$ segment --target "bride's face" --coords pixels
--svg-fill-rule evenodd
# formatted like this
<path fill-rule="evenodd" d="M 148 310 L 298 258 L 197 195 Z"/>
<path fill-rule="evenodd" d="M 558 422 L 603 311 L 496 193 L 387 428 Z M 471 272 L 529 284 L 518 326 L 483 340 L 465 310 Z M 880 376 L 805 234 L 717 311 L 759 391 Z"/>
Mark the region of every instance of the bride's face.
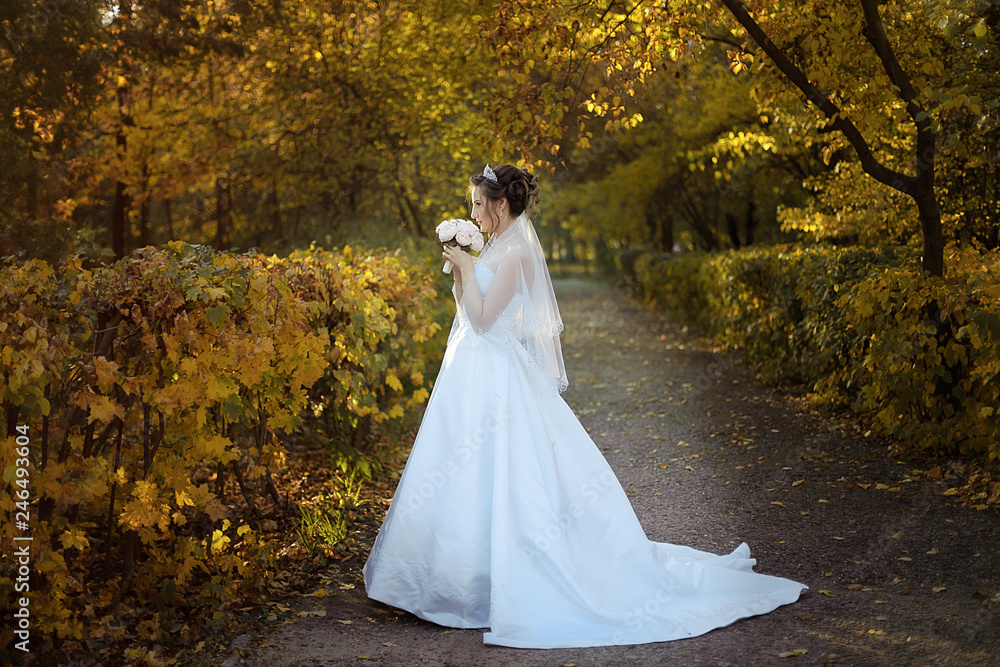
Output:
<path fill-rule="evenodd" d="M 481 196 L 479 188 L 475 188 L 472 197 L 472 207 L 471 216 L 474 221 L 478 223 L 483 232 L 489 233 L 493 233 L 500 220 L 497 209 L 498 202 L 489 202 L 485 197 Z"/>

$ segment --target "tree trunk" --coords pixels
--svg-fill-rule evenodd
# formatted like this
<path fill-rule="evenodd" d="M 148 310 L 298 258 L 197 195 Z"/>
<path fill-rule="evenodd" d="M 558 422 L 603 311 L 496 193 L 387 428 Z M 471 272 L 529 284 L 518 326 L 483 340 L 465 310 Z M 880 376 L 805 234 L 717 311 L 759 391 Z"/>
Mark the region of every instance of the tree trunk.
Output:
<path fill-rule="evenodd" d="M 727 233 L 734 249 L 738 249 L 741 247 L 741 243 L 738 232 L 737 218 L 731 213 L 726 213 L 725 216 Z"/>
<path fill-rule="evenodd" d="M 142 202 L 139 209 L 139 232 L 138 247 L 144 247 L 151 244 L 150 235 L 150 198 L 148 168 L 148 162 L 143 164 L 142 170 L 143 186 L 143 195 Z"/>
<path fill-rule="evenodd" d="M 166 198 L 163 202 L 164 213 L 167 230 L 167 241 L 171 241 L 175 239 L 175 235 L 173 226 L 172 207 L 172 202 L 170 198 Z"/>
<path fill-rule="evenodd" d="M 925 189 L 921 189 L 915 196 L 923 237 L 923 249 L 922 268 L 933 275 L 942 275 L 944 270 L 943 257 L 943 238 L 940 208 L 932 187 Z"/>
<path fill-rule="evenodd" d="M 664 252 L 671 253 L 674 245 L 673 212 L 671 211 L 660 217 L 660 241 Z"/>
<path fill-rule="evenodd" d="M 130 198 L 126 191 L 126 185 L 119 176 L 115 184 L 115 191 L 110 224 L 112 248 L 117 258 L 122 258 L 126 253 L 126 245 L 128 218 L 128 212 L 131 205 Z M 127 148 L 127 141 L 124 129 L 128 119 L 123 102 L 124 90 L 119 89 L 119 107 L 121 111 L 121 119 L 117 133 L 116 141 L 119 154 L 123 159 Z"/>
<path fill-rule="evenodd" d="M 230 222 L 229 187 L 228 179 L 224 177 L 219 177 L 216 182 L 216 232 L 214 241 L 214 245 L 217 250 L 223 250 L 227 241 Z"/>
<path fill-rule="evenodd" d="M 863 170 L 877 180 L 913 198 L 919 211 L 924 244 L 923 269 L 934 275 L 942 275 L 944 266 L 943 257 L 943 238 L 940 209 L 934 191 L 935 140 L 929 111 L 922 107 L 915 89 L 899 63 L 885 33 L 878 10 L 878 0 L 861 0 L 864 17 L 863 35 L 870 43 L 917 129 L 916 164 L 916 176 L 910 176 L 886 166 L 875 158 L 869 145 L 846 111 L 842 110 L 822 91 L 810 82 L 808 78 L 766 34 L 747 11 L 741 0 L 721 0 L 725 6 L 788 80 L 800 90 L 831 122 L 831 126 L 841 131 L 857 153 Z"/>

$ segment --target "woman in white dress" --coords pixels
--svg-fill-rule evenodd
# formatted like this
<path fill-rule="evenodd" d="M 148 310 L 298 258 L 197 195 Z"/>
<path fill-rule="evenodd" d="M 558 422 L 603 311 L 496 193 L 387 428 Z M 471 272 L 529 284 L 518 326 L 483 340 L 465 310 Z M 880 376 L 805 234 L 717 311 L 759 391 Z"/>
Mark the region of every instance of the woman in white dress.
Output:
<path fill-rule="evenodd" d="M 471 179 L 472 216 L 490 237 L 479 258 L 447 245 L 442 256 L 454 264 L 456 313 L 444 358 L 406 466 L 363 571 L 368 596 L 446 627 L 485 628 L 484 643 L 526 648 L 580 647 L 647 643 L 692 637 L 797 600 L 805 586 L 791 580 L 755 573 L 746 543 L 724 556 L 648 540 L 615 474 L 561 395 L 568 385 L 559 339 L 562 323 L 543 253 L 528 215 L 538 198 L 536 177 L 512 165 L 487 168 Z"/>

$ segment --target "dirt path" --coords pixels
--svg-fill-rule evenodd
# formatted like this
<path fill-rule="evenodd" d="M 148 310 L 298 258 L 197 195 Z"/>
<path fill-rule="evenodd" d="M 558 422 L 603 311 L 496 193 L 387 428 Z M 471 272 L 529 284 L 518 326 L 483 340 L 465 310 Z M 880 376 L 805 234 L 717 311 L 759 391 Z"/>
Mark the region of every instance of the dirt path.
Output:
<path fill-rule="evenodd" d="M 941 494 L 951 485 L 947 465 L 939 478 L 887 459 L 886 447 L 802 409 L 800 403 L 757 387 L 743 369 L 624 294 L 593 282 L 567 278 L 556 283 L 565 324 L 563 344 L 571 384 L 564 396 L 603 451 L 629 495 L 649 538 L 724 553 L 746 540 L 758 562 L 757 571 L 796 579 L 810 586 L 799 602 L 693 639 L 636 646 L 577 649 L 521 650 L 483 645 L 480 631 L 445 629 L 366 598 L 360 572 L 363 558 L 340 567 L 341 589 L 334 598 L 302 597 L 292 610 L 326 613 L 292 622 L 263 637 L 240 636 L 230 652 L 218 656 L 219 665 L 255 667 L 376 664 L 389 665 L 741 665 L 784 664 L 889 665 L 928 664 L 997 665 L 1000 652 L 1000 516 L 957 506 Z"/>

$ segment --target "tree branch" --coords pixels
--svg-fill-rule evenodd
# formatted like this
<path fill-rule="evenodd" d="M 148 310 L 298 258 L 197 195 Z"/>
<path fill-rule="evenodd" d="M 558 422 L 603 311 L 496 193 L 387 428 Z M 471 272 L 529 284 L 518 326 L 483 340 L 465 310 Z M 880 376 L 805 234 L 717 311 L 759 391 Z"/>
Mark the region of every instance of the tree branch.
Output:
<path fill-rule="evenodd" d="M 878 181 L 914 197 L 917 187 L 917 179 L 887 167 L 880 163 L 873 155 L 870 147 L 858 129 L 842 110 L 826 95 L 810 82 L 804 72 L 792 62 L 778 46 L 773 43 L 747 11 L 741 0 L 721 0 L 752 38 L 786 77 L 806 95 L 807 99 L 811 102 L 831 120 L 833 125 L 844 134 L 857 153 L 863 170 Z"/>
<path fill-rule="evenodd" d="M 888 40 L 879 14 L 876 0 L 861 0 L 866 25 L 862 32 L 873 48 L 881 61 L 886 72 L 891 81 L 899 90 L 901 98 L 905 101 L 907 111 L 917 128 L 917 144 L 916 179 L 924 182 L 925 186 L 933 187 L 934 161 L 936 152 L 934 135 L 930 116 L 917 101 L 918 95 L 907 75 L 902 69 Z"/>
<path fill-rule="evenodd" d="M 926 116 L 921 120 L 917 121 L 917 115 L 924 110 L 916 101 L 917 94 L 909 79 L 901 67 L 888 41 L 878 10 L 876 0 L 860 0 L 864 12 L 865 26 L 862 33 L 872 46 L 881 61 L 886 72 L 893 84 L 899 89 L 901 97 L 906 103 L 908 111 L 919 128 L 922 124 L 929 128 L 930 120 Z"/>

